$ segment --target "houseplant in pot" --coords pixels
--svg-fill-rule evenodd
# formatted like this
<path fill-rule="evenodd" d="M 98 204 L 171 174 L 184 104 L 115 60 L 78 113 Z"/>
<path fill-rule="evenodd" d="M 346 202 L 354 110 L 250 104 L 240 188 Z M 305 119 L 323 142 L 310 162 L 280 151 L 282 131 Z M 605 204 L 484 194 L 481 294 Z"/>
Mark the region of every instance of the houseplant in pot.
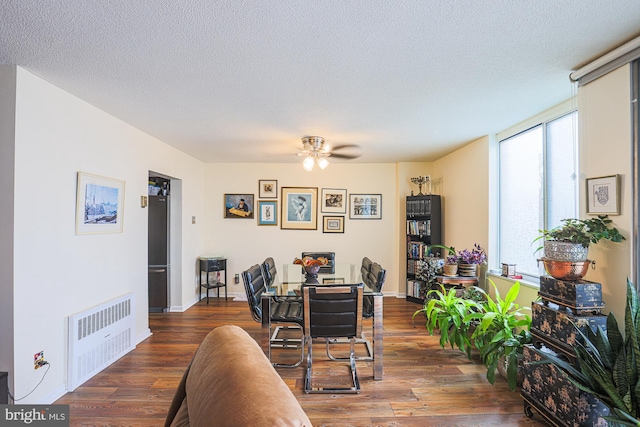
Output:
<path fill-rule="evenodd" d="M 471 250 L 465 249 L 458 252 L 458 263 L 459 261 L 458 274 L 461 276 L 478 276 L 478 270 L 479 266 L 485 263 L 487 258 L 485 250 L 479 244 L 475 244 Z"/>
<path fill-rule="evenodd" d="M 597 215 L 599 216 L 586 219 L 564 219 L 561 226 L 548 230 L 539 230 L 541 234 L 535 241 L 543 240 L 543 246 L 537 247 L 536 252 L 544 248 L 544 256 L 541 260 L 544 264 L 547 273 L 557 279 L 564 280 L 574 280 L 581 279 L 586 273 L 591 261 L 587 259 L 589 246 L 591 243 L 596 244 L 601 240 L 609 240 L 615 242 L 619 242 L 625 239 L 616 228 L 612 226 L 612 222 L 607 215 Z"/>
<path fill-rule="evenodd" d="M 599 216 L 586 219 L 563 219 L 561 225 L 552 229 L 546 230 L 547 229 L 539 230 L 541 235 L 533 241 L 543 240 L 543 246 L 537 248 L 536 252 L 544 248 L 544 256 L 549 259 L 563 261 L 569 261 L 574 262 L 587 260 L 588 250 L 590 243 L 596 244 L 601 240 L 609 240 L 615 242 L 620 242 L 625 239 L 616 228 L 612 226 L 612 220 L 608 218 L 608 215 L 597 215 Z"/>
<path fill-rule="evenodd" d="M 478 290 L 485 294 L 485 300 L 481 305 L 481 311 L 466 315 L 464 322 L 479 321 L 479 323 L 470 339 L 479 350 L 482 361 L 487 369 L 486 377 L 489 383 L 494 384 L 496 371 L 502 365 L 508 383 L 511 390 L 515 390 L 518 382 L 519 367 L 524 345 L 532 342 L 530 333 L 531 317 L 524 312 L 531 309 L 527 307 L 520 307 L 515 301 L 520 291 L 520 283 L 516 282 L 511 286 L 503 300 L 496 286 L 491 280 L 490 282 L 494 288 L 495 299 L 478 287 Z"/>
<path fill-rule="evenodd" d="M 427 300 L 423 308 L 414 312 L 412 319 L 413 321 L 417 315 L 423 313 L 426 317 L 426 328 L 432 336 L 436 328 L 440 330 L 440 345 L 443 349 L 448 342 L 452 348 L 456 347 L 467 354 L 469 357 L 472 347 L 469 331 L 471 320 L 466 320 L 468 315 L 480 309 L 480 305 L 475 301 L 463 298 L 457 295 L 457 290 L 453 288 L 446 290 L 442 284 L 439 289 L 434 289 L 429 291 Z"/>

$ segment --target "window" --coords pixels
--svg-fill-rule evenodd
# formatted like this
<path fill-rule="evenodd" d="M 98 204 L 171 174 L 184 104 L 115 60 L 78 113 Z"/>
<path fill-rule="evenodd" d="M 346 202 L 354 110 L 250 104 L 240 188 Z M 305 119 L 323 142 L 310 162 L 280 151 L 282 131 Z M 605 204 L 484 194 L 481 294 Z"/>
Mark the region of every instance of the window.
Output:
<path fill-rule="evenodd" d="M 516 264 L 516 272 L 530 279 L 539 277 L 542 267 L 538 268 L 536 258 L 543 257 L 541 252 L 533 253 L 540 244 L 532 242 L 539 236 L 538 229 L 555 227 L 565 218 L 573 218 L 577 216 L 578 197 L 577 166 L 577 112 L 572 112 L 561 117 L 538 124 L 526 130 L 499 141 L 499 262 Z"/>

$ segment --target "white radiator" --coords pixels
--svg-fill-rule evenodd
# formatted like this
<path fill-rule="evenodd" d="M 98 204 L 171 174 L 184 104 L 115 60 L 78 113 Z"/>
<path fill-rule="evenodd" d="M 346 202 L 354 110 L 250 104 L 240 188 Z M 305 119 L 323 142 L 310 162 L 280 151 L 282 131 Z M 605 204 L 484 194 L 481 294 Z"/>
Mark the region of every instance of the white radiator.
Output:
<path fill-rule="evenodd" d="M 135 348 L 134 339 L 135 318 L 134 307 L 134 293 L 129 293 L 118 298 L 108 301 L 83 312 L 78 313 L 68 317 L 68 352 L 67 387 L 69 391 L 73 391 L 84 382 Z"/>

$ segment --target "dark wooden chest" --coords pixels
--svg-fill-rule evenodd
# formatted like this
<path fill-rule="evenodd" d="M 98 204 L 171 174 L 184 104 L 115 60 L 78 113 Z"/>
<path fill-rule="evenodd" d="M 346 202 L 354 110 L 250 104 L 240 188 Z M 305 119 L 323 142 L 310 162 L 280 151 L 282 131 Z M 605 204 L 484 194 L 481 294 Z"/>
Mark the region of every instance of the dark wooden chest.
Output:
<path fill-rule="evenodd" d="M 577 312 L 588 312 L 586 311 L 599 312 L 604 307 L 604 303 L 602 299 L 602 284 L 583 280 L 570 281 L 568 280 L 559 280 L 549 276 L 542 276 L 540 279 L 540 288 L 539 295 L 544 300 L 559 304 L 570 308 Z"/>
<path fill-rule="evenodd" d="M 553 425 L 558 426 L 583 427 L 602 426 L 608 425 L 603 417 L 609 415 L 609 408 L 591 394 L 581 391 L 571 383 L 564 372 L 551 363 L 535 364 L 529 362 L 545 360 L 544 354 L 552 351 L 548 349 L 536 350 L 531 344 L 524 347 L 524 363 L 525 376 L 521 390 L 521 394 L 524 400 L 524 410 L 526 415 L 530 417 L 533 415 L 531 408 L 535 408 L 537 412 Z"/>
<path fill-rule="evenodd" d="M 606 332 L 606 316 L 602 314 L 576 315 L 571 309 L 552 303 L 535 301 L 532 305 L 532 314 L 531 333 L 533 337 L 534 343 L 542 342 L 546 346 L 558 353 L 562 353 L 569 356 L 571 363 L 575 362 L 575 352 L 573 348 L 580 336 L 574 325 L 574 324 L 585 333 L 588 326 L 595 332 L 599 325 Z"/>

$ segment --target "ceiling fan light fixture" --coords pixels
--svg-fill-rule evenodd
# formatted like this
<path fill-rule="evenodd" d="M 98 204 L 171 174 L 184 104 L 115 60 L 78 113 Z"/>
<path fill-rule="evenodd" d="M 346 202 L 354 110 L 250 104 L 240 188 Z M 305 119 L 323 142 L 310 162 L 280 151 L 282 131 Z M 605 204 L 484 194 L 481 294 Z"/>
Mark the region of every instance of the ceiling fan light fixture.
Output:
<path fill-rule="evenodd" d="M 317 159 L 317 163 L 320 168 L 320 169 L 324 170 L 329 164 L 329 162 L 326 158 L 322 157 L 318 158 Z"/>
<path fill-rule="evenodd" d="M 303 161 L 303 168 L 307 171 L 312 171 L 314 167 L 314 158 L 311 156 L 307 156 Z"/>

